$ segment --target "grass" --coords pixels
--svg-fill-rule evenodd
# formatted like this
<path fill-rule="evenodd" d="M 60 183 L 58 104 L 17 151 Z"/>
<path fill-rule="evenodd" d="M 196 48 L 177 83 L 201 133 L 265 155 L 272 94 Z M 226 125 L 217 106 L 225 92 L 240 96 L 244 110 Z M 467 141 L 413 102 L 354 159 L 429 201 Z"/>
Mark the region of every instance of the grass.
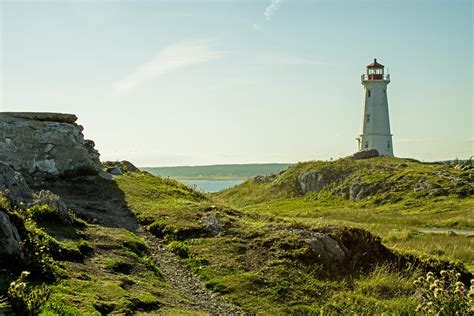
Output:
<path fill-rule="evenodd" d="M 299 238 L 289 238 L 286 232 L 271 227 L 303 227 L 328 230 L 327 225 L 338 226 L 342 225 L 368 229 L 386 238 L 385 244 L 402 253 L 409 251 L 437 258 L 467 260 L 471 255 L 467 252 L 463 253 L 458 249 L 451 252 L 447 246 L 444 254 L 430 251 L 440 246 L 421 240 L 427 235 L 410 228 L 419 225 L 425 219 L 448 222 L 465 214 L 465 210 L 452 210 L 457 202 L 444 197 L 440 198 L 438 210 L 430 210 L 428 215 L 421 202 L 416 209 L 408 207 L 399 211 L 387 204 L 383 209 L 377 209 L 365 201 L 354 202 L 339 198 L 315 199 L 311 194 L 304 196 L 276 189 L 291 188 L 286 183 L 253 185 L 250 181 L 233 190 L 239 197 L 234 207 L 247 203 L 242 212 L 226 207 L 225 193 L 210 197 L 197 193 L 174 181 L 141 174 L 120 176 L 116 180 L 127 201 L 137 216 L 155 235 L 169 240 L 168 249 L 178 254 L 191 270 L 197 273 L 209 289 L 221 293 L 228 300 L 258 314 L 285 314 L 321 312 L 335 313 L 348 312 L 367 313 L 376 311 L 393 313 L 414 312 L 417 304 L 413 296 L 414 290 L 411 283 L 414 276 L 412 272 L 405 274 L 392 270 L 388 265 L 362 272 L 336 266 L 332 269 L 321 262 L 308 265 L 304 260 L 314 260 Z M 217 236 L 209 236 L 201 220 L 205 214 L 217 214 L 222 222 L 227 223 L 226 230 Z M 462 244 L 460 236 L 454 236 L 452 240 L 463 249 L 468 250 L 468 244 Z M 417 239 L 425 243 L 424 248 L 417 247 Z M 470 204 L 470 200 L 464 200 L 466 209 Z M 263 200 L 258 203 L 252 204 L 256 200 Z M 248 199 L 240 200 L 241 195 Z M 416 219 L 415 213 L 422 217 Z M 438 211 L 446 207 L 447 211 Z"/>
<path fill-rule="evenodd" d="M 219 293 L 227 300 L 258 314 L 414 314 L 417 303 L 413 280 L 428 268 L 435 271 L 442 266 L 460 267 L 440 260 L 459 261 L 473 268 L 472 237 L 423 233 L 419 229 L 433 226 L 463 229 L 473 229 L 474 203 L 472 197 L 456 193 L 450 182 L 438 177 L 437 173 L 446 171 L 446 165 L 431 165 L 396 159 L 382 158 L 368 161 L 347 161 L 302 163 L 290 168 L 271 183 L 259 184 L 249 181 L 235 188 L 210 196 L 197 192 L 174 180 L 160 178 L 144 173 L 132 173 L 116 177 L 111 181 L 100 180 L 100 191 L 93 194 L 112 200 L 117 192 L 136 217 L 151 233 L 167 241 L 167 249 L 177 254 L 182 262 L 198 275 L 208 289 Z M 49 300 L 42 310 L 42 315 L 52 315 L 156 313 L 167 315 L 207 315 L 200 312 L 183 308 L 188 302 L 164 280 L 143 239 L 132 231 L 112 225 L 108 227 L 76 220 L 79 224 L 66 227 L 60 223 L 40 220 L 51 215 L 49 210 L 38 208 L 24 223 L 25 230 L 37 237 L 39 247 L 47 245 L 44 258 L 50 260 L 56 279 L 47 283 L 52 293 Z M 299 174 L 319 170 L 326 176 L 333 174 L 346 174 L 345 178 L 317 192 L 303 194 L 297 183 Z M 325 257 L 311 248 L 306 239 L 309 233 L 322 233 L 346 247 L 345 257 L 340 260 Z M 390 184 L 393 191 L 382 191 L 358 201 L 352 201 L 343 195 L 345 188 L 356 178 L 370 185 L 382 181 Z M 454 194 L 433 197 L 409 189 L 421 180 L 435 183 Z M 0 277 L 0 296 L 4 294 L 9 282 L 18 278 L 13 274 Z M 457 177 L 465 176 L 461 171 L 448 170 Z M 78 256 L 58 256 L 57 253 L 70 253 Z M 382 237 L 382 245 L 375 235 Z"/>
<path fill-rule="evenodd" d="M 324 162 L 320 161 L 303 163 L 291 167 L 272 183 L 258 184 L 250 180 L 241 185 L 213 195 L 222 203 L 226 203 L 243 210 L 248 214 L 252 214 L 281 217 L 291 222 L 318 226 L 331 225 L 341 225 L 366 229 L 381 237 L 386 245 L 394 249 L 428 255 L 447 260 L 456 260 L 461 261 L 472 270 L 474 264 L 473 239 L 466 236 L 447 236 L 447 234 L 423 233 L 419 231 L 433 226 L 448 229 L 459 229 L 474 232 L 474 198 L 470 195 L 466 197 L 459 193 L 459 188 L 455 187 L 452 180 L 444 178 L 446 174 L 462 179 L 467 177 L 467 173 L 456 170 L 445 164 L 423 164 L 415 161 L 393 158 L 379 158 L 357 161 L 343 159 L 333 162 Z M 319 192 L 303 194 L 298 187 L 298 175 L 317 170 L 323 175 L 330 174 L 346 174 L 345 180 L 330 183 Z M 340 194 L 355 180 L 370 184 L 387 183 L 389 189 L 359 201 L 353 201 Z M 444 188 L 450 195 L 433 197 L 421 192 L 414 192 L 413 187 L 420 181 Z"/>

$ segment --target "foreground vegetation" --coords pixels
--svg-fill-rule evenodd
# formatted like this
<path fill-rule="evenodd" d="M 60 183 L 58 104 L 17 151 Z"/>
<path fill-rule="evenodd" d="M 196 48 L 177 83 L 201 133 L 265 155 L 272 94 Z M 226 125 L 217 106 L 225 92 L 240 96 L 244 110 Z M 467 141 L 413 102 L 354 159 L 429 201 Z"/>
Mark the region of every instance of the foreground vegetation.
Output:
<path fill-rule="evenodd" d="M 156 313 L 206 315 L 201 310 L 184 308 L 190 304 L 163 276 L 143 235 L 141 226 L 166 244 L 166 250 L 177 255 L 181 263 L 198 275 L 208 289 L 250 312 L 260 314 L 408 314 L 438 312 L 443 305 L 458 304 L 461 315 L 468 315 L 472 306 L 467 293 L 471 276 L 464 266 L 472 264 L 472 238 L 460 234 L 449 236 L 419 231 L 433 226 L 471 230 L 473 201 L 467 188 L 452 188 L 450 183 L 432 175 L 445 170 L 445 165 L 428 165 L 394 159 L 381 158 L 376 160 L 358 161 L 317 162 L 296 165 L 270 181 L 248 181 L 240 186 L 212 196 L 199 193 L 176 181 L 153 176 L 146 173 L 129 172 L 110 181 L 95 177 L 71 179 L 49 184 L 49 189 L 63 197 L 75 211 L 67 222 L 48 206 L 35 206 L 25 209 L 15 208 L 2 201 L 2 211 L 7 213 L 20 231 L 28 256 L 24 265 L 5 262 L 9 268 L 0 277 L 0 299 L 0 309 L 7 305 L 17 311 L 56 315 Z M 316 192 L 302 193 L 298 184 L 301 174 L 322 169 L 346 174 L 345 178 L 332 183 Z M 397 190 L 372 191 L 371 196 L 354 201 L 341 193 L 356 178 L 371 185 L 381 181 L 395 185 Z M 407 189 L 419 182 L 421 175 L 425 182 L 434 181 L 449 194 L 435 196 Z M 436 295 L 430 284 L 431 278 L 445 282 Z M 448 172 L 464 178 L 464 172 L 452 169 Z M 453 291 L 462 285 L 464 290 L 461 297 Z M 453 277 L 448 280 L 442 279 L 446 273 Z M 321 239 L 328 247 L 319 248 Z M 401 175 L 405 180 L 399 183 Z"/>

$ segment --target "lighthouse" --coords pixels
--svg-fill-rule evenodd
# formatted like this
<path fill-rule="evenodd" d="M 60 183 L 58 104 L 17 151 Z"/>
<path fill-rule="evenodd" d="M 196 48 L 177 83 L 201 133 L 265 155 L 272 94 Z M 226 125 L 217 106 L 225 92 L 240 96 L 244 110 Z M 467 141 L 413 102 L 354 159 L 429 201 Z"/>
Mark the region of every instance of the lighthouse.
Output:
<path fill-rule="evenodd" d="M 390 82 L 390 75 L 385 73 L 384 66 L 374 59 L 373 63 L 368 65 L 366 73 L 361 76 L 361 81 L 365 91 L 365 99 L 362 134 L 357 138 L 358 142 L 359 151 L 374 149 L 378 151 L 380 155 L 393 156 L 393 152 L 392 135 L 390 129 L 389 115 L 387 93 L 387 87 Z"/>

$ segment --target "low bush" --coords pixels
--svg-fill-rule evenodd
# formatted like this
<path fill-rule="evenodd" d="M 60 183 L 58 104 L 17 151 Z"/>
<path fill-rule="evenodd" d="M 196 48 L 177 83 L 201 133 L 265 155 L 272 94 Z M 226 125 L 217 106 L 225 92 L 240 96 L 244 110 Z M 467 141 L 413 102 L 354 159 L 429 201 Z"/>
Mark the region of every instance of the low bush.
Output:
<path fill-rule="evenodd" d="M 44 304 L 48 301 L 50 295 L 50 291 L 44 284 L 40 287 L 35 288 L 29 287 L 26 280 L 31 273 L 27 271 L 23 271 L 20 276 L 16 281 L 12 282 L 8 290 L 8 297 L 11 305 L 14 312 L 21 315 L 24 314 L 30 314 L 37 313 Z"/>
<path fill-rule="evenodd" d="M 474 279 L 471 280 L 470 290 L 468 291 L 466 286 L 463 282 L 459 281 L 461 274 L 453 270 L 441 270 L 438 278 L 434 273 L 430 272 L 414 281 L 416 288 L 419 304 L 416 310 L 429 315 L 474 315 Z"/>

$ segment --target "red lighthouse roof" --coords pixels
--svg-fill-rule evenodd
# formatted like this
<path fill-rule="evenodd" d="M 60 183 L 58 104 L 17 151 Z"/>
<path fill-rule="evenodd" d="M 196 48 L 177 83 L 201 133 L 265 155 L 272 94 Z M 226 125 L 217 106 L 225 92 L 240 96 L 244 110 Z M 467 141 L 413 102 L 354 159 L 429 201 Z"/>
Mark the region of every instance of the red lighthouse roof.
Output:
<path fill-rule="evenodd" d="M 378 59 L 374 59 L 373 63 L 370 64 L 366 67 L 369 68 L 384 68 L 384 65 L 378 63 L 377 60 Z"/>

